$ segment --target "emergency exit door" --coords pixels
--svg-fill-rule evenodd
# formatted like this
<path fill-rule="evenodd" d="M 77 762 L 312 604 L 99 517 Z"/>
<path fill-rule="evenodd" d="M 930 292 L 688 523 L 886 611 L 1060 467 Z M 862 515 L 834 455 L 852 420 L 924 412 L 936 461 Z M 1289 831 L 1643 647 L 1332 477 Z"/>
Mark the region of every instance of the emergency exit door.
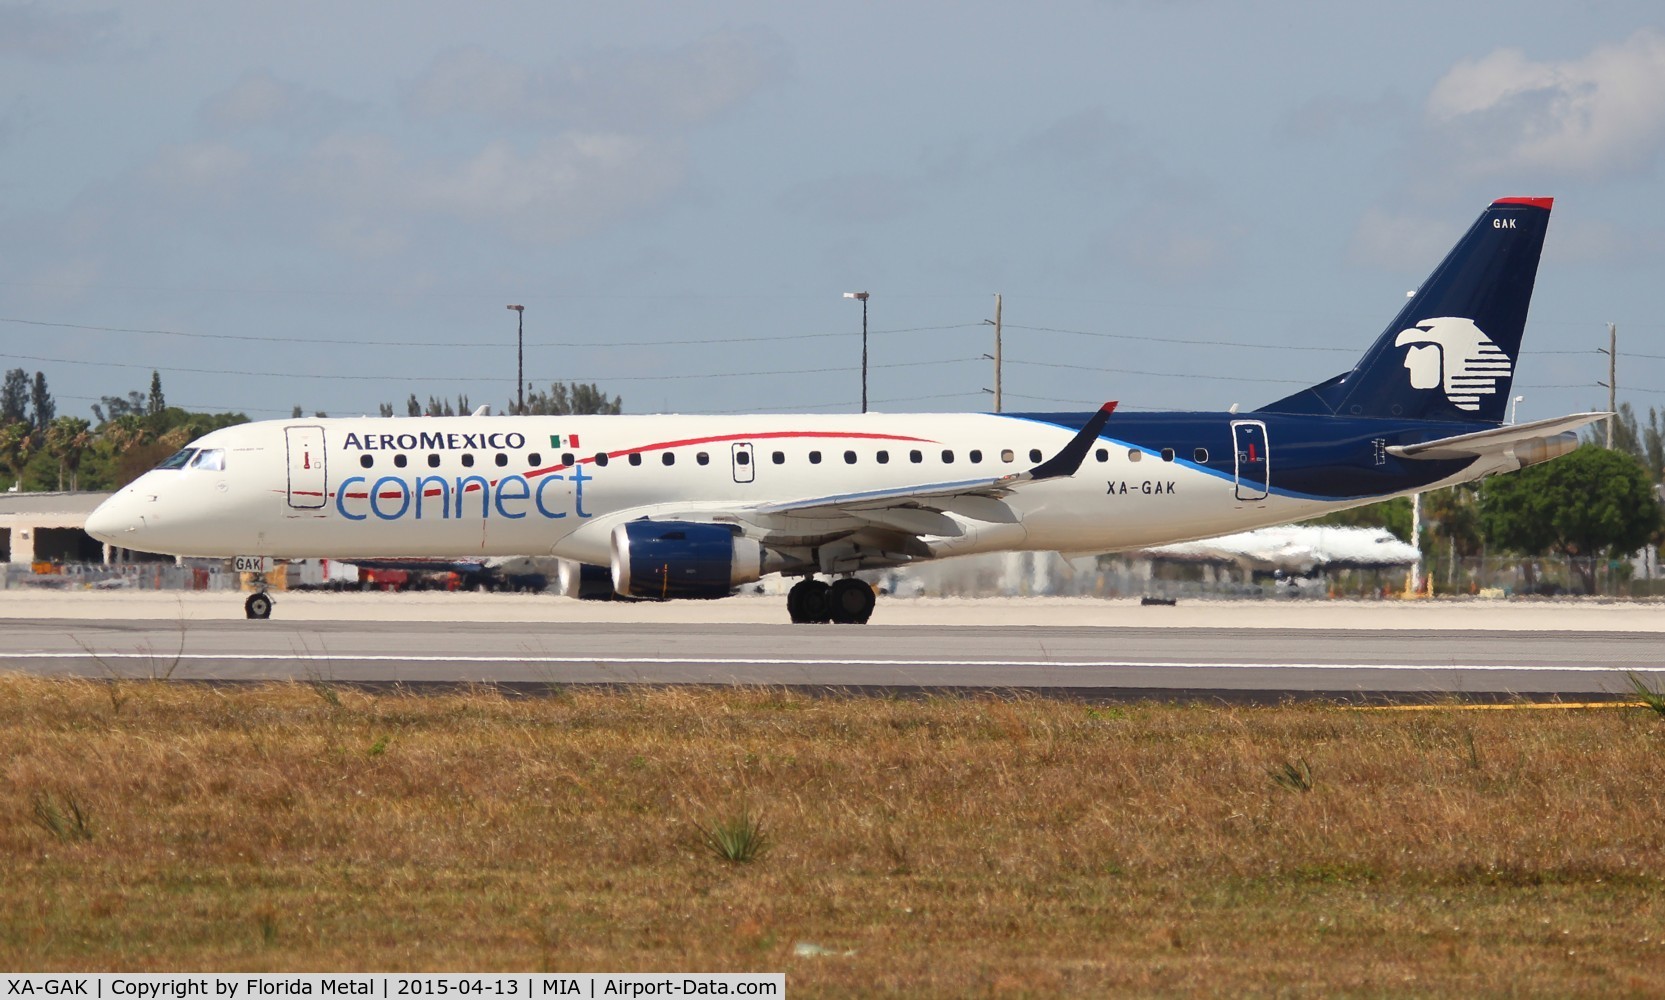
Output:
<path fill-rule="evenodd" d="M 1236 457 L 1236 497 L 1240 500 L 1258 500 L 1266 498 L 1269 491 L 1269 448 L 1265 424 L 1260 421 L 1234 421 L 1232 425 Z"/>

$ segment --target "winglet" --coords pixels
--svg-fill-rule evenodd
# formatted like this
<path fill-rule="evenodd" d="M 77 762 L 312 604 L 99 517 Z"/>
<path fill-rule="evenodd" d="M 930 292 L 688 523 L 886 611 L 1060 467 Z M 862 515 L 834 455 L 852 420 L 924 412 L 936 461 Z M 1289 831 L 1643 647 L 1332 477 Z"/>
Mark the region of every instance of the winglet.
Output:
<path fill-rule="evenodd" d="M 1027 473 L 1026 479 L 1036 480 L 1074 476 L 1093 444 L 1097 440 L 1107 421 L 1117 405 L 1117 400 L 1105 403 L 1088 421 L 1081 431 L 1052 458 L 1036 466 Z"/>

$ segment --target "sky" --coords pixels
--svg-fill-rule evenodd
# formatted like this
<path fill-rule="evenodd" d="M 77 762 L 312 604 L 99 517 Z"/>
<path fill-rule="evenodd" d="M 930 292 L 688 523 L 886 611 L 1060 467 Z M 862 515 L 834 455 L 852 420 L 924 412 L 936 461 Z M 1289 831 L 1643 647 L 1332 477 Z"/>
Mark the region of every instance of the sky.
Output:
<path fill-rule="evenodd" d="M 505 407 L 516 390 L 516 305 L 523 305 L 526 381 L 594 382 L 631 412 L 856 412 L 861 404 L 862 305 L 842 293 L 868 291 L 869 406 L 893 412 L 992 410 L 994 296 L 1001 294 L 1004 410 L 1081 410 L 1111 399 L 1136 409 L 1250 409 L 1349 369 L 1464 230 L 1496 196 L 1556 198 L 1515 387 L 1521 421 L 1606 406 L 1607 323 L 1618 324 L 1620 402 L 1665 409 L 1665 9 L 1653 2 L 1355 3 L 1116 0 L 1046 3 L 313 2 L 0 2 L 0 367 L 45 372 L 60 414 L 88 416 L 99 397 L 145 390 L 159 370 L 169 405 L 266 417 L 372 414 L 413 394 Z"/>

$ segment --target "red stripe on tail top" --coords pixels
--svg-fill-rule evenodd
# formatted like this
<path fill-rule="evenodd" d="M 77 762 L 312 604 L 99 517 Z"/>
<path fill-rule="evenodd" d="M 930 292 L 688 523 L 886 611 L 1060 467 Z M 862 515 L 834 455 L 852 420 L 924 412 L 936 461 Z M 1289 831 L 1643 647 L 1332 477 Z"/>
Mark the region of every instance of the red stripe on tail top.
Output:
<path fill-rule="evenodd" d="M 1503 205 L 1524 205 L 1541 208 L 1547 210 L 1552 209 L 1553 197 L 1504 197 L 1494 201 L 1492 206 Z"/>

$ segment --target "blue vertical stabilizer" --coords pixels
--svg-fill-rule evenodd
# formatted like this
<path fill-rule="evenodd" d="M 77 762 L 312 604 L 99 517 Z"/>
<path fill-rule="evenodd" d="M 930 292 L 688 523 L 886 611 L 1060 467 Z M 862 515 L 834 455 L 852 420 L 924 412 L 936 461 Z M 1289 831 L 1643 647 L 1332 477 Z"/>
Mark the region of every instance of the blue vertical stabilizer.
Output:
<path fill-rule="evenodd" d="M 1352 371 L 1261 408 L 1263 412 L 1321 414 L 1498 423 L 1504 418 L 1552 203 L 1550 198 L 1503 198 L 1492 203 L 1423 284 Z"/>

